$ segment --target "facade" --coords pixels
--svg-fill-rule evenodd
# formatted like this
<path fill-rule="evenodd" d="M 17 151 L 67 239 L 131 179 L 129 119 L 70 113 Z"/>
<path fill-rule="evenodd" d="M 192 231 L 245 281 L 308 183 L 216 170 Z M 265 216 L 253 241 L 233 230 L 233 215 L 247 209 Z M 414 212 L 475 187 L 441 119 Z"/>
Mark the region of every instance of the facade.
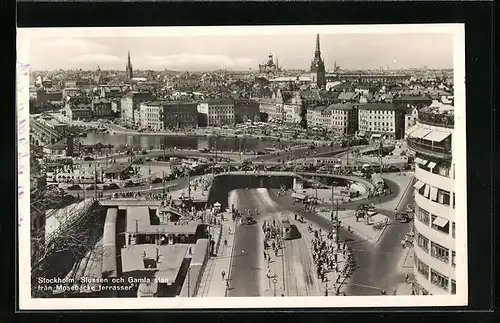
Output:
<path fill-rule="evenodd" d="M 164 130 L 163 125 L 163 108 L 162 101 L 152 101 L 150 102 L 141 102 L 139 110 L 140 112 L 140 123 L 141 129 L 145 129 L 151 131 L 160 131 Z"/>
<path fill-rule="evenodd" d="M 257 101 L 248 99 L 235 99 L 234 102 L 234 110 L 235 122 L 238 123 L 246 122 L 247 120 L 256 121 L 260 121 L 259 103 Z"/>
<path fill-rule="evenodd" d="M 387 139 L 399 139 L 404 138 L 405 110 L 399 108 L 395 105 L 386 103 L 368 103 L 359 106 L 358 121 L 359 134 L 362 136 L 368 134 L 372 136 L 376 135 L 385 137 Z"/>
<path fill-rule="evenodd" d="M 92 118 L 93 114 L 92 113 L 91 104 L 89 103 L 79 103 L 74 105 L 70 104 L 65 106 L 64 111 L 67 119 L 70 120 L 76 120 Z"/>
<path fill-rule="evenodd" d="M 327 110 L 331 111 L 331 123 L 330 127 L 335 133 L 342 134 L 354 134 L 358 129 L 358 105 L 349 103 L 342 104 L 339 103 L 328 106 Z"/>
<path fill-rule="evenodd" d="M 231 125 L 235 124 L 235 120 L 234 101 L 230 99 L 209 99 L 198 103 L 197 110 L 201 117 L 200 120 L 200 126 L 210 126 Z"/>
<path fill-rule="evenodd" d="M 155 99 L 154 95 L 148 92 L 140 92 L 132 91 L 123 96 L 121 100 L 121 117 L 124 122 L 129 126 L 140 125 L 140 112 L 139 108 L 141 102 L 154 101 Z"/>
<path fill-rule="evenodd" d="M 311 74 L 311 82 L 315 84 L 317 87 L 321 88 L 325 87 L 326 83 L 326 74 L 325 65 L 321 57 L 319 33 L 316 38 L 316 48 L 313 59 L 311 62 L 310 72 Z"/>
<path fill-rule="evenodd" d="M 198 123 L 198 118 L 197 103 L 193 102 L 167 101 L 163 103 L 163 110 L 161 111 L 163 116 L 163 129 L 174 128 L 190 128 L 197 127 Z"/>
<path fill-rule="evenodd" d="M 91 109 L 94 117 L 110 117 L 112 114 L 112 106 L 111 101 L 110 101 L 106 99 L 93 99 L 91 103 Z"/>
<path fill-rule="evenodd" d="M 455 217 L 455 166 L 452 154 L 453 148 L 453 136 L 454 120 L 452 108 L 448 110 L 425 108 L 419 111 L 415 129 L 410 133 L 407 140 L 409 148 L 415 152 L 415 176 L 417 180 L 415 186 L 415 215 L 414 230 L 415 234 L 414 255 L 414 267 L 415 279 L 414 292 L 418 295 L 456 294 L 455 257 L 456 252 L 455 233 L 455 223 L 459 221 Z"/>

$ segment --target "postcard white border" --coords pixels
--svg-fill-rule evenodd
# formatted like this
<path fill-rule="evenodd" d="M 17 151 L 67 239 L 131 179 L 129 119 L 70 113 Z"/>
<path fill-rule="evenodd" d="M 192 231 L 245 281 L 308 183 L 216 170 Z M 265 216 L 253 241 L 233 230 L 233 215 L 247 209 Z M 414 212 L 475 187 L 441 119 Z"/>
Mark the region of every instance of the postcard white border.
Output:
<path fill-rule="evenodd" d="M 456 227 L 456 276 L 458 284 L 456 295 L 434 296 L 368 296 L 328 297 L 210 298 L 155 298 L 111 299 L 107 298 L 91 299 L 31 299 L 30 267 L 25 264 L 30 264 L 30 246 L 29 147 L 18 142 L 18 165 L 22 171 L 18 172 L 19 212 L 18 216 L 19 250 L 19 304 L 21 310 L 107 309 L 132 309 L 245 308 L 300 308 L 317 307 L 321 308 L 356 307 L 376 307 L 457 306 L 468 305 L 467 238 L 467 195 L 465 83 L 465 37 L 464 24 L 408 24 L 406 25 L 367 25 L 345 26 L 340 25 L 276 26 L 179 27 L 55 28 L 26 28 L 18 29 L 18 58 L 17 89 L 18 125 L 27 123 L 29 119 L 29 76 L 22 73 L 30 64 L 30 39 L 36 38 L 89 37 L 168 37 L 192 35 L 245 35 L 324 34 L 397 34 L 450 33 L 453 38 L 455 105 L 454 149 L 453 156 L 456 168 L 455 181 L 456 189 L 456 218 L 463 220 Z M 18 138 L 29 138 L 29 125 L 18 128 Z"/>

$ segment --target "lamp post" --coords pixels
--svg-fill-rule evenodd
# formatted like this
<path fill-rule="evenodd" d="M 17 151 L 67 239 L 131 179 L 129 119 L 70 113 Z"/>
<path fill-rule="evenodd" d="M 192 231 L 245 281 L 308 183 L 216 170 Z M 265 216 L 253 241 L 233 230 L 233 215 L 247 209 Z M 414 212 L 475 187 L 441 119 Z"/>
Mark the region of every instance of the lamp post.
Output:
<path fill-rule="evenodd" d="M 277 280 L 275 277 L 272 282 L 273 282 L 273 296 L 276 297 L 276 286 Z"/>

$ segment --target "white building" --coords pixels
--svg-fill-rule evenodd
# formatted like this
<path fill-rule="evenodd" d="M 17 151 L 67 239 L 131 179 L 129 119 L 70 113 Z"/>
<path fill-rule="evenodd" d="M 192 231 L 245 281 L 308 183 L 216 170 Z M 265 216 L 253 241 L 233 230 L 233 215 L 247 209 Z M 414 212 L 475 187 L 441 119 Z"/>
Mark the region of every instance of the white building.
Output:
<path fill-rule="evenodd" d="M 160 131 L 164 130 L 163 113 L 163 106 L 161 101 L 153 101 L 149 102 L 144 102 L 140 103 L 140 123 L 141 129 L 146 129 L 152 131 Z"/>
<path fill-rule="evenodd" d="M 231 125 L 235 124 L 235 117 L 234 104 L 231 99 L 208 99 L 210 100 L 201 101 L 197 107 L 198 113 L 202 115 L 202 117 L 200 121 L 200 125 L 209 126 L 227 125 Z"/>
<path fill-rule="evenodd" d="M 409 148 L 415 152 L 415 174 L 417 181 L 415 185 L 415 216 L 414 229 L 415 233 L 414 252 L 414 267 L 415 281 L 414 290 L 417 295 L 427 295 L 456 294 L 456 278 L 455 261 L 456 251 L 455 226 L 461 221 L 455 217 L 455 166 L 452 154 L 454 119 L 452 107 L 447 109 L 430 107 L 419 110 L 416 126 L 409 135 L 407 140 Z"/>

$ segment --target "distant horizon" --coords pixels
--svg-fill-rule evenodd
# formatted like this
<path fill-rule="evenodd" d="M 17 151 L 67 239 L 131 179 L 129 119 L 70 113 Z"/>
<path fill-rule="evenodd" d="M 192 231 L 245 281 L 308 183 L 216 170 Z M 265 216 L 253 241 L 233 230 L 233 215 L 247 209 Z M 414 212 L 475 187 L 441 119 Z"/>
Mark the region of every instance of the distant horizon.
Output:
<path fill-rule="evenodd" d="M 194 35 L 187 34 L 178 36 L 116 37 L 79 37 L 71 36 L 35 37 L 30 40 L 31 66 L 38 71 L 71 70 L 97 70 L 98 65 L 102 70 L 124 70 L 127 63 L 127 55 L 130 50 L 132 66 L 134 70 L 206 72 L 221 70 L 246 71 L 258 71 L 259 65 L 267 62 L 269 54 L 285 70 L 301 70 L 308 71 L 315 52 L 316 40 L 316 33 L 304 34 L 288 34 Z M 448 33 L 345 34 L 319 33 L 321 56 L 328 71 L 334 71 L 334 64 L 345 70 L 377 70 L 434 69 L 453 69 L 453 35 Z"/>

